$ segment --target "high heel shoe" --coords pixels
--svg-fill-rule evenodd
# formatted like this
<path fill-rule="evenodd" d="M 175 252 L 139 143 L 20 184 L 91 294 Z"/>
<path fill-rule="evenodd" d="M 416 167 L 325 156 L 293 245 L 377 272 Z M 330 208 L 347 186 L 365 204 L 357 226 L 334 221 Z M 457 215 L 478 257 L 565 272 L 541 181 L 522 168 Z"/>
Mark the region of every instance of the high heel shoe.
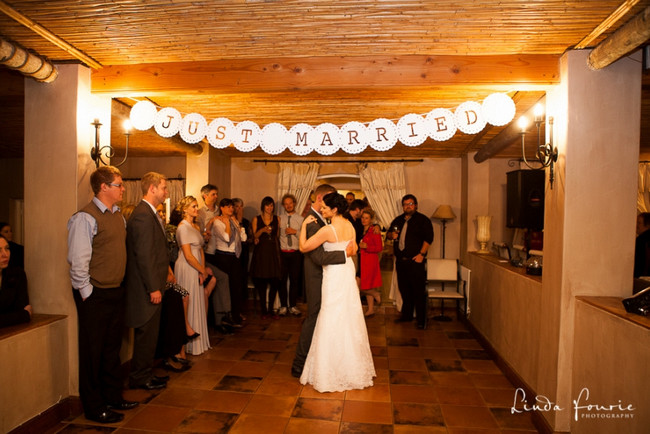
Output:
<path fill-rule="evenodd" d="M 196 331 L 193 335 L 189 335 L 186 337 L 190 340 L 192 340 L 197 338 L 201 335 L 197 332 Z"/>

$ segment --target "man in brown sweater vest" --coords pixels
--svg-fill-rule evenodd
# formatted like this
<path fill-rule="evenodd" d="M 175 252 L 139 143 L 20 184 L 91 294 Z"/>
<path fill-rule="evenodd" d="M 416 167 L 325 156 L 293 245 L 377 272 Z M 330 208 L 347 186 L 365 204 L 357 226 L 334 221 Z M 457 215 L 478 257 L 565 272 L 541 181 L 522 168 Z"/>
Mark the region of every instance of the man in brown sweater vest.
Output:
<path fill-rule="evenodd" d="M 121 421 L 124 415 L 113 410 L 126 410 L 136 407 L 139 403 L 123 400 L 122 393 L 121 365 L 119 355 L 124 324 L 125 292 L 121 285 L 125 273 L 126 261 L 126 225 L 117 203 L 121 201 L 124 190 L 120 170 L 111 166 L 104 166 L 97 169 L 89 178 L 95 196 L 91 202 L 71 217 L 68 223 L 68 259 L 74 298 L 78 314 L 79 378 L 79 391 L 86 418 L 101 423 L 112 423 Z"/>

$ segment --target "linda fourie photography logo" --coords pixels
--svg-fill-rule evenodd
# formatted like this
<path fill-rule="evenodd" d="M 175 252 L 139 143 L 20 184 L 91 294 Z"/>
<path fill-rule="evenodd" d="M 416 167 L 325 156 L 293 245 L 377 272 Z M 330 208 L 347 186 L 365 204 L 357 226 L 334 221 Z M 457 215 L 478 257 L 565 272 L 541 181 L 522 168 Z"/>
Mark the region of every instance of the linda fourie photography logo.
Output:
<path fill-rule="evenodd" d="M 590 393 L 588 388 L 583 388 L 580 392 L 577 398 L 572 401 L 572 408 L 574 420 L 577 421 L 581 419 L 631 419 L 635 416 L 633 412 L 635 409 L 632 404 L 624 404 L 620 399 L 617 404 L 607 403 L 589 403 L 589 397 Z M 536 395 L 534 404 L 528 405 L 525 391 L 521 388 L 517 388 L 515 392 L 513 405 L 511 408 L 511 414 L 533 411 L 539 411 L 543 412 L 554 411 L 562 411 L 566 409 L 553 402 L 547 397 L 543 395 Z"/>

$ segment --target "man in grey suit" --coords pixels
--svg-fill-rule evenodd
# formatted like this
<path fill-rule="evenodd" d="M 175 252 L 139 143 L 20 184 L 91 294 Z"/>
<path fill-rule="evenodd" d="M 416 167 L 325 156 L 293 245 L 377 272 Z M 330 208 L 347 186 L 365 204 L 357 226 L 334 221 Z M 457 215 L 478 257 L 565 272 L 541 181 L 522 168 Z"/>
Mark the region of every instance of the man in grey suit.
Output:
<path fill-rule="evenodd" d="M 156 207 L 165 201 L 168 196 L 166 177 L 160 173 L 150 172 L 142 177 L 141 184 L 143 199 L 135 208 L 127 224 L 127 262 L 125 284 L 127 294 L 126 325 L 134 328 L 134 348 L 129 379 L 130 388 L 157 389 L 165 387 L 168 377 L 155 377 L 152 370 L 159 329 L 161 314 L 161 303 L 166 282 L 175 281 L 170 266 L 166 238 L 162 221 L 156 212 Z"/>
<path fill-rule="evenodd" d="M 338 251 L 326 252 L 321 244 L 317 249 L 305 254 L 304 265 L 306 299 L 308 308 L 308 314 L 303 324 L 291 370 L 292 377 L 300 378 L 311 343 L 315 326 L 321 306 L 321 292 L 323 265 L 346 263 L 346 256 L 352 255 L 352 246 L 348 246 L 346 252 Z M 306 235 L 309 239 L 322 227 L 327 224 L 320 213 L 323 204 L 323 197 L 329 193 L 337 191 L 332 185 L 322 184 L 314 190 L 315 200 L 309 213 L 316 218 L 315 222 L 309 223 L 306 227 Z"/>

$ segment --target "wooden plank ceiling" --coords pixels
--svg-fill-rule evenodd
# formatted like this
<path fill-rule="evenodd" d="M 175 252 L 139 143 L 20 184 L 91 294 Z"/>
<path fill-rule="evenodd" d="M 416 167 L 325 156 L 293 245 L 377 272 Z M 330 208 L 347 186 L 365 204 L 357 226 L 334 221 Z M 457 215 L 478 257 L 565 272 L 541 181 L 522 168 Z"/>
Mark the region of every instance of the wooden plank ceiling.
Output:
<path fill-rule="evenodd" d="M 211 1 L 163 0 L 133 1 L 59 0 L 55 1 L 13 0 L 0 2 L 0 35 L 55 62 L 79 60 L 57 40 L 84 53 L 87 63 L 97 64 L 92 80 L 92 91 L 114 97 L 112 143 L 119 147 L 125 140 L 120 135 L 118 118 L 125 116 L 135 99 L 148 98 L 161 107 L 173 106 L 183 113 L 199 112 L 209 120 L 224 116 L 235 122 L 251 120 L 261 126 L 275 121 L 289 127 L 302 121 L 314 125 L 328 121 L 339 125 L 352 120 L 366 123 L 378 118 L 398 119 L 408 113 L 424 114 L 437 107 L 453 109 L 466 100 L 481 101 L 492 92 L 507 92 L 517 103 L 517 116 L 529 109 L 558 79 L 557 60 L 563 52 L 577 45 L 593 47 L 650 5 L 650 0 L 561 1 L 557 0 L 454 1 L 394 0 L 231 0 Z M 387 153 L 369 150 L 352 158 L 396 158 L 457 157 L 480 148 L 504 128 L 489 126 L 476 136 L 459 132 L 448 142 L 428 141 L 418 147 L 407 147 L 399 143 Z M 131 136 L 129 155 L 181 155 L 186 152 L 172 141 L 148 132 L 137 132 Z M 0 85 L 3 119 L 21 121 L 9 108 L 15 86 Z M 19 131 L 0 133 L 0 148 L 20 149 L 22 137 Z M 521 153 L 518 141 L 497 156 L 516 159 Z M 231 147 L 223 152 L 232 156 L 267 157 L 260 149 L 245 155 Z M 0 70 L 0 79 L 14 76 Z M 341 151 L 332 158 L 351 157 Z M 33 30 L 44 29 L 49 38 Z M 282 158 L 295 157 L 286 150 Z"/>

